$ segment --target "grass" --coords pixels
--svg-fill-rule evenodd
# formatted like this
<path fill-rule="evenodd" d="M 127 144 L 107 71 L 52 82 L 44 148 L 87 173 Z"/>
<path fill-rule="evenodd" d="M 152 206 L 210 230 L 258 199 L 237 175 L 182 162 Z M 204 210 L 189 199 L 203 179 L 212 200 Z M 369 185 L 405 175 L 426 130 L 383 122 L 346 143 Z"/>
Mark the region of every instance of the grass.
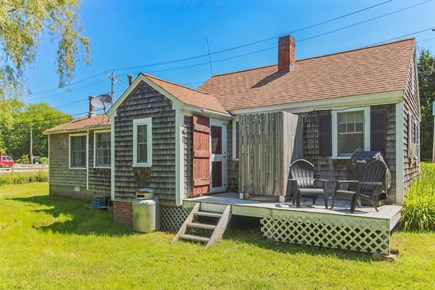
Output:
<path fill-rule="evenodd" d="M 435 230 L 435 164 L 431 163 L 421 163 L 421 170 L 419 178 L 415 181 L 413 183 L 407 193 L 404 203 L 404 208 L 402 212 L 402 223 L 405 230 L 411 230 L 426 231 Z"/>
<path fill-rule="evenodd" d="M 44 172 L 38 171 L 39 172 L 17 173 L 6 173 L 0 174 L 0 186 L 10 184 L 21 184 L 39 182 L 44 182 L 48 181 L 48 172 Z"/>
<path fill-rule="evenodd" d="M 404 288 L 435 289 L 435 232 L 417 233 L 396 232 L 392 238 L 392 247 L 400 250 L 399 260 L 392 262 L 375 262 L 367 255 L 357 253 L 283 244 L 270 243 L 263 239 L 256 229 L 232 230 L 227 234 L 224 240 L 205 252 L 201 245 L 181 242 L 171 247 L 170 242 L 174 234 L 159 232 L 147 234 L 136 234 L 128 227 L 113 224 L 110 211 L 89 209 L 87 202 L 47 196 L 48 186 L 45 182 L 28 185 L 7 185 L 0 188 L 0 289 L 28 288 L 47 289 L 234 289 L 295 289 Z"/>

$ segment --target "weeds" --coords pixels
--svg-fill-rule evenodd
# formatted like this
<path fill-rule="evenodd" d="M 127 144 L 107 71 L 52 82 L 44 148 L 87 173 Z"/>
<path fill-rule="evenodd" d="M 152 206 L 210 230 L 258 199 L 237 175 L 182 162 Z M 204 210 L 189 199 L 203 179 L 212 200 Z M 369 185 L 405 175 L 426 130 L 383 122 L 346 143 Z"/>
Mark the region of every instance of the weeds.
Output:
<path fill-rule="evenodd" d="M 0 177 L 0 186 L 11 184 L 22 184 L 38 182 L 47 182 L 48 180 L 48 172 L 32 172 L 30 173 L 23 173 L 1 174 Z"/>
<path fill-rule="evenodd" d="M 411 186 L 407 193 L 404 203 L 404 208 L 402 212 L 402 225 L 404 230 L 411 231 L 409 230 L 426 231 L 435 230 L 435 164 L 421 163 L 421 172 L 419 177 Z"/>

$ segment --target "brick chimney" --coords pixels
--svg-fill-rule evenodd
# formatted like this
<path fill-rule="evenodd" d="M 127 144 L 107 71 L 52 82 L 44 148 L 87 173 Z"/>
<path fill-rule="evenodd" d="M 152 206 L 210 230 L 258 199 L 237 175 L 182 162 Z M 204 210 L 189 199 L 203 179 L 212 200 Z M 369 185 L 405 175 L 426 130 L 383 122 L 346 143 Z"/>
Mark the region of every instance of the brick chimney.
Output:
<path fill-rule="evenodd" d="M 133 76 L 130 72 L 128 75 L 129 86 L 131 86 L 133 82 Z"/>
<path fill-rule="evenodd" d="M 295 64 L 295 40 L 292 36 L 288 35 L 279 38 L 278 51 L 278 72 L 289 72 L 294 68 Z"/>
<path fill-rule="evenodd" d="M 96 116 L 96 114 L 94 110 L 94 107 L 91 102 L 93 98 L 93 96 L 90 96 L 88 97 L 89 101 L 89 109 L 88 118 L 92 118 Z"/>

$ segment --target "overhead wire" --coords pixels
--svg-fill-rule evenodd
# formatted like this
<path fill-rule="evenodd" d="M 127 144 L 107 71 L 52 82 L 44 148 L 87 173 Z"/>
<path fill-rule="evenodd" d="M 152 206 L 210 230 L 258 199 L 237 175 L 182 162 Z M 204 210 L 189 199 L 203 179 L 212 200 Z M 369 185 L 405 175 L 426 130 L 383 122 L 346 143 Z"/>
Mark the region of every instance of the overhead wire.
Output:
<path fill-rule="evenodd" d="M 375 17 L 364 21 L 353 24 L 306 38 L 297 41 L 300 42 L 323 36 L 331 33 L 339 31 L 365 23 L 403 11 L 433 1 L 431 0 L 427 0 L 398 10 Z M 384 4 L 393 0 L 386 1 L 341 16 L 306 27 L 290 32 L 293 33 L 317 26 L 361 12 Z M 276 49 L 277 46 L 272 47 L 226 58 L 215 60 L 211 62 L 219 62 L 233 59 L 266 51 Z M 204 62 L 202 63 L 157 70 L 146 72 L 151 73 L 159 72 L 176 70 L 209 64 L 209 62 Z M 66 94 L 104 82 L 105 80 L 97 82 L 66 92 L 59 93 L 41 98 L 41 99 L 45 99 Z M 397 37 L 373 44 L 374 45 L 413 35 L 431 30 L 432 28 L 427 29 Z M 219 53 L 255 44 L 263 41 L 256 41 L 248 44 L 214 52 L 213 53 Z M 188 59 L 193 59 L 191 58 L 186 58 L 182 59 L 155 64 L 145 65 L 146 67 L 182 61 Z M 106 72 L 102 72 L 100 73 L 71 83 L 70 85 L 79 83 L 97 76 L 101 75 Z M 64 104 L 57 107 L 58 108 L 87 101 L 85 100 L 81 100 L 75 102 Z M 277 38 L 279 36 L 275 36 L 269 39 Z M 201 82 L 190 83 L 192 84 L 201 83 Z M 137 67 L 144 67 L 140 66 L 134 66 Z M 196 57 L 202 57 L 201 55 Z M 46 92 L 51 90 L 46 90 Z"/>
<path fill-rule="evenodd" d="M 361 12 L 369 10 L 387 3 L 392 2 L 392 0 L 388 0 L 348 13 L 334 18 L 311 25 L 289 32 L 289 34 L 298 32 L 319 26 L 328 23 L 350 16 Z M 158 66 L 181 62 L 204 57 L 208 56 L 209 54 L 204 54 L 195 56 L 172 60 L 150 64 L 110 69 L 119 71 L 140 68 Z M 91 76 L 72 82 L 63 87 L 59 87 L 45 90 L 30 94 L 33 96 L 43 94 L 49 92 L 67 88 L 82 82 L 104 74 L 110 70 L 106 70 Z M 232 47 L 213 52 L 211 52 L 210 55 L 217 54 L 229 51 L 234 50 L 253 45 L 273 39 L 274 39 L 280 36 L 274 36 L 268 38 L 257 41 L 252 42 L 245 44 Z"/>

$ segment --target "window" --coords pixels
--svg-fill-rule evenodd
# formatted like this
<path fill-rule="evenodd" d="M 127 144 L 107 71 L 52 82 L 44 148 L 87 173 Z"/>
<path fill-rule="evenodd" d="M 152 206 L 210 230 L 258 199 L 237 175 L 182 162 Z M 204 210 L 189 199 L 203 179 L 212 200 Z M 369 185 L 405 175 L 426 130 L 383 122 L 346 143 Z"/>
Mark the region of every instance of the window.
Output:
<path fill-rule="evenodd" d="M 70 168 L 86 168 L 87 164 L 86 160 L 87 154 L 86 150 L 87 136 L 85 135 L 70 135 Z"/>
<path fill-rule="evenodd" d="M 147 118 L 145 119 L 141 119 L 133 120 L 133 166 L 140 167 L 150 167 L 152 164 L 152 118 Z"/>
<path fill-rule="evenodd" d="M 420 148 L 419 144 L 420 140 L 420 129 L 419 122 L 413 118 L 412 114 L 408 112 L 408 158 L 413 159 L 411 160 L 415 161 L 419 158 L 420 154 Z"/>
<path fill-rule="evenodd" d="M 94 137 L 95 142 L 94 147 L 94 167 L 103 167 L 107 168 L 110 167 L 111 163 L 111 133 L 109 132 L 95 132 Z"/>
<path fill-rule="evenodd" d="M 365 150 L 370 150 L 370 109 L 368 106 L 367 108 L 346 110 L 344 111 L 333 111 L 332 116 L 333 128 L 332 132 L 333 138 L 333 158 L 345 158 L 350 157 L 355 150 L 359 148 Z"/>
<path fill-rule="evenodd" d="M 232 131 L 233 129 L 232 136 L 232 159 L 235 160 L 239 160 L 239 121 L 237 116 L 232 122 Z"/>

